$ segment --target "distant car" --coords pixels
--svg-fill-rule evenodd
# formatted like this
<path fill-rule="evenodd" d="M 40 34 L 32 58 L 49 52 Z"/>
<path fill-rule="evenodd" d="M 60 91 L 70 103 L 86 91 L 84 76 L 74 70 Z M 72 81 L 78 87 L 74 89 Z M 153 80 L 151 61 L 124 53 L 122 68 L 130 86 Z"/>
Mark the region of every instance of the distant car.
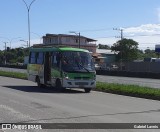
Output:
<path fill-rule="evenodd" d="M 111 65 L 110 70 L 118 70 L 118 66 L 116 65 Z"/>
<path fill-rule="evenodd" d="M 95 69 L 97 70 L 101 69 L 101 66 L 99 64 L 95 64 Z"/>

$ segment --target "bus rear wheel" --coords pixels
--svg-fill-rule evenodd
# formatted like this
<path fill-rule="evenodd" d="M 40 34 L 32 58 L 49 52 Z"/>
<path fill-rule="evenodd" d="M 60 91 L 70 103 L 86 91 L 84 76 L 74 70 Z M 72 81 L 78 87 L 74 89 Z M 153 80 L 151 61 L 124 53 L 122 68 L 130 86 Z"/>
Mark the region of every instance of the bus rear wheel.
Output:
<path fill-rule="evenodd" d="M 84 88 L 85 92 L 86 93 L 90 93 L 91 89 L 92 88 Z"/>
<path fill-rule="evenodd" d="M 36 79 L 37 85 L 39 88 L 43 87 L 44 85 L 40 83 L 40 80 L 38 76 Z"/>

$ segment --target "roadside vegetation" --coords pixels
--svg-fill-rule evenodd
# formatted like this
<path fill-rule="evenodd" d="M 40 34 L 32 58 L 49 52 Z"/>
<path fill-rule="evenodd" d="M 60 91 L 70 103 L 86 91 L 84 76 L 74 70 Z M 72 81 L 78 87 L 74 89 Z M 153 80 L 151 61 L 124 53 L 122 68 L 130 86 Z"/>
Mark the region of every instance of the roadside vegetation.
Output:
<path fill-rule="evenodd" d="M 146 49 L 144 49 L 144 51 L 139 49 L 138 44 L 139 46 L 138 42 L 137 42 L 132 39 L 128 39 L 124 38 L 124 39 L 118 41 L 111 46 L 107 45 L 101 44 L 98 45 L 98 49 L 105 49 L 109 50 L 108 49 L 118 53 L 117 55 L 116 53 L 116 62 L 121 62 L 119 61 L 128 62 L 135 60 L 143 60 L 145 58 L 157 58 L 159 57 L 159 53 L 156 53 L 155 50 L 152 50 L 148 48 Z"/>
<path fill-rule="evenodd" d="M 147 87 L 145 87 L 134 85 L 129 85 L 119 84 L 107 83 L 101 82 L 97 82 L 96 89 L 94 90 L 99 91 L 110 93 L 123 95 L 137 97 L 151 99 L 160 100 L 160 89 L 151 88 Z"/>
<path fill-rule="evenodd" d="M 30 49 L 21 47 L 12 49 L 11 50 L 8 46 L 7 49 L 2 51 L 0 49 L 0 66 L 1 64 L 5 64 L 5 62 L 6 60 L 6 63 L 12 65 L 16 65 L 18 63 L 24 63 L 24 57 L 29 55 L 29 50 Z"/>
<path fill-rule="evenodd" d="M 145 51 L 139 49 L 138 46 L 139 44 L 135 41 L 132 39 L 123 39 L 118 41 L 111 46 L 103 44 L 99 44 L 98 47 L 100 49 L 106 49 L 111 50 L 118 53 L 117 55 L 116 53 L 116 62 L 124 61 L 122 62 L 129 61 L 138 60 L 142 60 L 147 57 L 158 58 L 159 54 L 154 51 L 156 50 L 152 50 L 148 48 L 144 50 Z M 11 49 L 8 46 L 6 50 L 0 50 L 0 65 L 5 64 L 5 62 L 10 65 L 17 65 L 17 63 L 24 63 L 24 57 L 29 55 L 29 48 L 20 47 Z"/>
<path fill-rule="evenodd" d="M 15 78 L 23 79 L 27 79 L 27 74 L 23 73 L 15 72 L 1 71 L 0 69 L 0 76 L 10 77 Z"/>
<path fill-rule="evenodd" d="M 116 94 L 130 96 L 134 97 L 138 97 L 142 98 L 151 99 L 160 100 L 160 89 L 156 89 L 152 88 L 139 86 L 135 85 L 129 85 L 119 84 L 109 83 L 101 82 L 97 82 L 95 91 L 101 91 L 103 92 Z M 0 71 L 0 76 L 10 77 L 15 78 L 23 79 L 27 79 L 27 74 L 23 73 L 16 72 Z"/>

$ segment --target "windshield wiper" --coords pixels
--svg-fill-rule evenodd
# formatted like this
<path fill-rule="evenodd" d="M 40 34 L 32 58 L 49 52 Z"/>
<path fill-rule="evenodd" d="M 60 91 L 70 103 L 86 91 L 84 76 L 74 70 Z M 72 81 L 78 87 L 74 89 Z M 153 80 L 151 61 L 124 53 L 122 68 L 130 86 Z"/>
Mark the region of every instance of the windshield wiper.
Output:
<path fill-rule="evenodd" d="M 77 62 L 77 65 L 80 66 L 88 72 L 90 71 L 81 64 Z"/>

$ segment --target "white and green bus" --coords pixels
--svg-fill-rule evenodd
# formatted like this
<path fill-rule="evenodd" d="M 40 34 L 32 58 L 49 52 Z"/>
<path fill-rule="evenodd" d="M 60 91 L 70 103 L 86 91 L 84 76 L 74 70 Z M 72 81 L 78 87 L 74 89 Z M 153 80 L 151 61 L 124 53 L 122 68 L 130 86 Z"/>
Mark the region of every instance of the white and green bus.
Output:
<path fill-rule="evenodd" d="M 65 89 L 66 88 L 83 88 L 86 92 L 90 92 L 92 88 L 95 88 L 96 84 L 96 74 L 94 65 L 91 54 L 88 50 L 76 48 L 67 47 L 63 47 L 43 46 L 34 46 L 30 48 L 29 62 L 27 67 L 28 75 L 28 79 L 32 81 L 37 82 L 38 87 L 49 86 L 55 87 L 61 90 Z"/>

